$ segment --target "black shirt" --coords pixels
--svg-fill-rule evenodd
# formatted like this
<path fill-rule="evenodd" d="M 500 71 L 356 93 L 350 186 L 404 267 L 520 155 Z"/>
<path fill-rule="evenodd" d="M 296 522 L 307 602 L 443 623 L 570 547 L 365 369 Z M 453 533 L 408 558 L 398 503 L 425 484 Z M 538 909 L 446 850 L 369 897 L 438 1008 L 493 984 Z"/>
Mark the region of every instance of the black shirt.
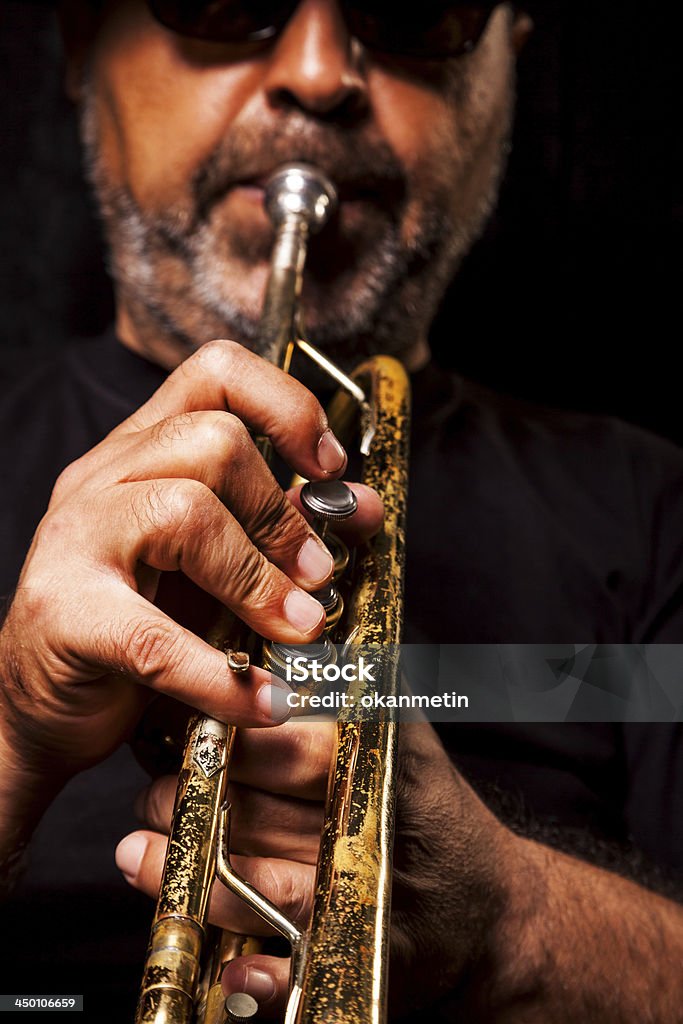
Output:
<path fill-rule="evenodd" d="M 431 364 L 413 377 L 413 421 L 406 578 L 406 640 L 413 642 L 575 643 L 678 642 L 683 638 L 683 453 L 671 444 L 613 419 L 571 414 L 531 406 L 495 395 Z M 16 984 L 43 979 L 32 991 L 90 992 L 92 1020 L 123 1020 L 132 1003 L 153 908 L 144 898 L 128 889 L 112 863 L 116 841 L 136 826 L 130 805 L 146 776 L 123 749 L 109 761 L 73 780 L 49 811 L 35 836 L 30 870 L 7 909 L 5 935 L 11 934 Z M 566 722 L 558 724 L 449 724 L 438 727 L 452 757 L 473 785 L 486 794 L 495 786 L 536 820 L 549 822 L 557 835 L 586 829 L 608 840 L 631 841 L 657 863 L 683 869 L 683 748 L 680 725 Z M 2 504 L 0 508 L 0 593 L 10 596 L 35 527 L 46 509 L 55 476 L 148 398 L 164 379 L 164 371 L 123 347 L 110 332 L 99 340 L 79 344 L 38 363 L 5 368 L 0 413 Z M 61 940 L 26 949 L 37 918 L 45 923 L 59 917 Z M 87 937 L 98 932 L 96 946 Z"/>

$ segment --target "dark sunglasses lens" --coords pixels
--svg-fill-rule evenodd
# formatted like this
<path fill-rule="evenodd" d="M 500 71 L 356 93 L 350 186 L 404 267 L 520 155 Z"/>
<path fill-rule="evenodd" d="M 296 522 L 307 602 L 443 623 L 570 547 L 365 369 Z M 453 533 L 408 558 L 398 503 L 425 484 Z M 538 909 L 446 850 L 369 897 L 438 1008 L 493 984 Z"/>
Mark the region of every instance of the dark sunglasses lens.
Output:
<path fill-rule="evenodd" d="M 353 0 L 341 4 L 350 30 L 363 44 L 374 50 L 418 58 L 440 59 L 461 54 L 473 48 L 483 31 L 495 2 L 452 4 L 430 0 L 423 0 L 410 6 L 397 6 L 394 0 Z M 296 9 L 298 0 L 149 0 L 150 10 L 162 25 L 183 36 L 238 45 L 266 43 L 280 32 Z"/>
<path fill-rule="evenodd" d="M 448 4 L 426 0 L 401 8 L 389 0 L 371 0 L 367 2 L 344 5 L 350 29 L 366 46 L 381 51 L 419 58 L 441 59 L 465 53 L 476 45 L 485 27 L 495 3 Z"/>
<path fill-rule="evenodd" d="M 296 0 L 214 0 L 149 0 L 149 6 L 154 16 L 162 25 L 183 36 L 219 42 L 240 44 L 265 42 L 272 38 L 283 28 L 296 6 Z"/>

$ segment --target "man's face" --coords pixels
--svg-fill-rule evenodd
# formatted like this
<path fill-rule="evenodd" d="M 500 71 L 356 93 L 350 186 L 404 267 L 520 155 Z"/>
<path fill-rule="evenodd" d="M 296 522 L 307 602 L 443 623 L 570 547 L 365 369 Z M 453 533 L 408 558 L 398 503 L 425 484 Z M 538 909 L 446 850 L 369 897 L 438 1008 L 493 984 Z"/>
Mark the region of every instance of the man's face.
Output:
<path fill-rule="evenodd" d="M 303 299 L 305 320 L 311 340 L 351 360 L 369 349 L 406 354 L 425 333 L 446 283 L 482 228 L 494 201 L 509 136 L 513 88 L 512 18 L 506 7 L 497 7 L 477 48 L 467 56 L 436 62 L 409 60 L 364 50 L 350 36 L 335 0 L 303 0 L 273 44 L 253 54 L 222 43 L 190 41 L 158 25 L 142 0 L 110 4 L 90 49 L 84 88 L 84 133 L 92 175 L 104 217 L 116 280 L 120 332 L 138 347 L 152 349 L 169 365 L 212 337 L 231 336 L 258 350 L 258 322 L 273 235 L 262 205 L 264 179 L 283 162 L 300 159 L 318 165 L 335 181 L 341 195 L 338 216 L 312 244 L 306 270 Z"/>

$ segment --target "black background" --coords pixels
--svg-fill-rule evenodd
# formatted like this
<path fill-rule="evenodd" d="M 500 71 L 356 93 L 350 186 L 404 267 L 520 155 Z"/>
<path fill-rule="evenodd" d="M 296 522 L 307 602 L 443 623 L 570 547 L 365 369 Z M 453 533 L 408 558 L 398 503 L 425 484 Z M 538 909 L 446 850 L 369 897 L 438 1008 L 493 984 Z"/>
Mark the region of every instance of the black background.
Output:
<path fill-rule="evenodd" d="M 679 176 L 675 158 L 680 121 L 668 42 L 675 37 L 670 8 L 640 2 L 609 6 L 593 3 L 532 3 L 536 31 L 520 62 L 518 112 L 513 153 L 498 212 L 451 289 L 433 334 L 438 359 L 498 388 L 548 404 L 616 413 L 683 442 L 683 421 L 677 376 L 681 206 L 673 187 Z M 98 332 L 111 316 L 111 296 L 105 275 L 97 225 L 81 176 L 74 113 L 61 91 L 61 61 L 54 17 L 48 5 L 0 0 L 0 110 L 2 243 L 0 249 L 1 344 L 6 347 L 55 346 L 71 335 Z"/>

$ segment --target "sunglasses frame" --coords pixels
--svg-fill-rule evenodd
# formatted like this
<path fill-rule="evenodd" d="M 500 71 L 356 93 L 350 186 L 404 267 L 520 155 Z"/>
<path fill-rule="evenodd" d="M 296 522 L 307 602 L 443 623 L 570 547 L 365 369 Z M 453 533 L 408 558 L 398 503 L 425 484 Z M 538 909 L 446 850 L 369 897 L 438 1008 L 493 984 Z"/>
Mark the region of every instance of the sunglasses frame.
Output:
<path fill-rule="evenodd" d="M 392 10 L 380 3 L 364 3 L 360 0 L 341 0 L 340 6 L 351 35 L 369 50 L 410 59 L 433 60 L 446 60 L 471 52 L 477 45 L 487 25 L 491 14 L 502 0 L 471 0 L 467 3 L 439 4 L 444 13 L 460 11 L 462 18 L 471 23 L 471 31 L 465 33 L 466 38 L 440 48 L 427 44 L 428 28 L 424 26 L 420 35 L 420 25 L 402 24 L 398 18 L 396 7 Z M 282 0 L 279 10 L 262 26 L 250 31 L 216 31 L 217 17 L 210 21 L 196 19 L 194 24 L 176 10 L 182 6 L 183 0 L 146 0 L 152 15 L 162 26 L 183 37 L 224 44 L 254 52 L 267 48 L 283 30 L 295 12 L 300 0 Z M 227 0 L 221 5 L 215 1 L 204 5 L 205 10 L 214 7 L 218 16 L 234 5 Z M 374 30 L 369 22 L 374 16 L 377 22 Z M 249 0 L 242 0 L 248 11 Z M 392 39 L 391 26 L 395 31 Z"/>

